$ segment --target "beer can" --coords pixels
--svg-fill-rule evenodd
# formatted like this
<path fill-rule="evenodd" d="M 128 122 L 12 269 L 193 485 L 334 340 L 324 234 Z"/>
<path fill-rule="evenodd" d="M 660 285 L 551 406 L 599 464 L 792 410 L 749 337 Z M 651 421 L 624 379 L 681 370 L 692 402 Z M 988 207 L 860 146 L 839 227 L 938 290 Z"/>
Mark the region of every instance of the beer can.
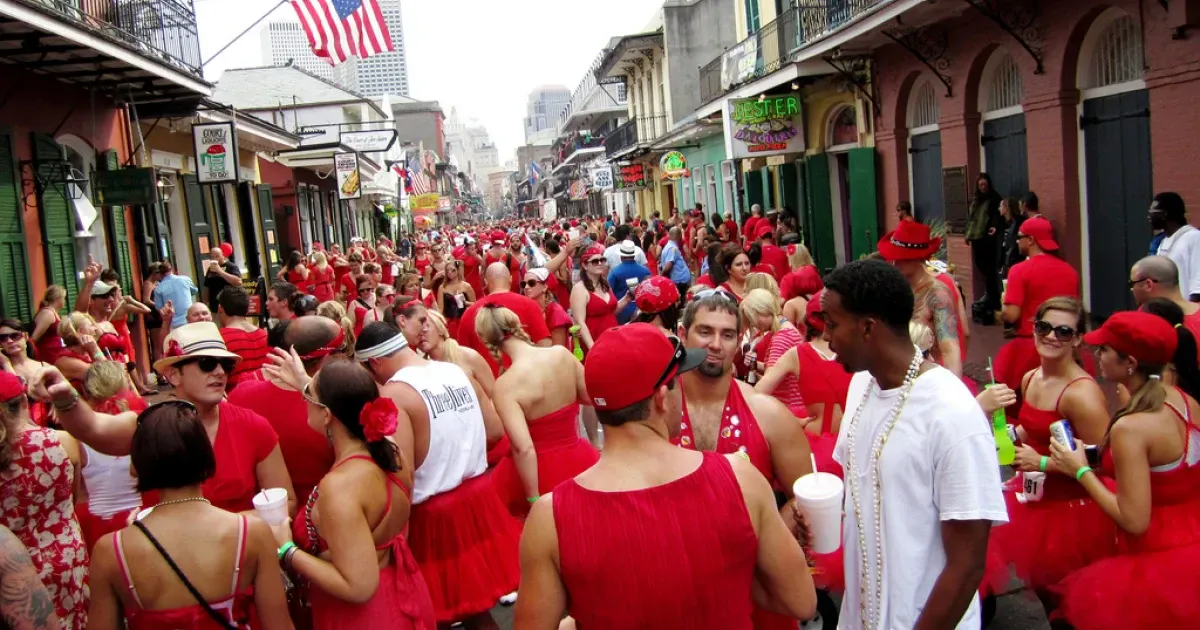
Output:
<path fill-rule="evenodd" d="M 1006 427 L 1007 433 L 1010 440 L 1014 445 L 1019 445 L 1021 442 L 1016 427 L 1012 424 L 1007 424 Z"/>
<path fill-rule="evenodd" d="M 1069 422 L 1065 420 L 1060 420 L 1050 424 L 1049 429 L 1051 436 L 1061 444 L 1070 450 L 1076 450 L 1075 436 Z"/>
<path fill-rule="evenodd" d="M 1023 488 L 1023 494 L 1027 502 L 1038 501 L 1042 499 L 1044 492 L 1045 473 L 1041 472 L 1022 472 Z"/>

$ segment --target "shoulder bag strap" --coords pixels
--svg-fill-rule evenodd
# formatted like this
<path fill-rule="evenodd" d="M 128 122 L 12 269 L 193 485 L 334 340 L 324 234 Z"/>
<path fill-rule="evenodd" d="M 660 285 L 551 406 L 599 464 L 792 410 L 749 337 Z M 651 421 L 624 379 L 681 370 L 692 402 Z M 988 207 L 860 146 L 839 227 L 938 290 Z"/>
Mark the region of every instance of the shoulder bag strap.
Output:
<path fill-rule="evenodd" d="M 237 626 L 233 625 L 225 616 L 215 610 L 190 582 L 166 551 L 146 527 L 143 522 L 134 520 L 133 525 L 139 529 L 156 549 L 195 599 L 206 611 L 212 619 L 222 627 L 231 630 L 238 630 Z"/>

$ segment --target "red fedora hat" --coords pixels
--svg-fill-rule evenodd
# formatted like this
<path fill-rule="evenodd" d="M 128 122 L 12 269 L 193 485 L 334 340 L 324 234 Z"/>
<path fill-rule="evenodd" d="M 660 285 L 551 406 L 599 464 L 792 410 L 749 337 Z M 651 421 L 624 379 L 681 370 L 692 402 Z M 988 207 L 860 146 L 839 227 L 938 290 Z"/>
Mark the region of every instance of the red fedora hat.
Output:
<path fill-rule="evenodd" d="M 942 237 L 931 237 L 930 228 L 923 224 L 913 221 L 902 221 L 894 231 L 887 234 L 879 241 L 877 248 L 885 260 L 892 261 L 918 260 L 923 261 L 928 259 L 939 250 L 942 243 Z"/>

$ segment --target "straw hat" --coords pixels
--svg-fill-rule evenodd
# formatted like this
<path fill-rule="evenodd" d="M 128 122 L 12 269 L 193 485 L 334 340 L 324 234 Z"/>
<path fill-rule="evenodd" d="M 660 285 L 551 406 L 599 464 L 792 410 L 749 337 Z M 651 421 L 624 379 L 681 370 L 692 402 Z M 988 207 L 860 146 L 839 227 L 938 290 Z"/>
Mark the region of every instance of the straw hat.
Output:
<path fill-rule="evenodd" d="M 239 355 L 229 352 L 216 324 L 212 322 L 196 322 L 173 329 L 164 341 L 164 357 L 154 363 L 154 369 L 160 372 L 164 369 L 185 360 L 201 357 L 210 357 L 230 359 L 237 361 L 241 359 Z"/>

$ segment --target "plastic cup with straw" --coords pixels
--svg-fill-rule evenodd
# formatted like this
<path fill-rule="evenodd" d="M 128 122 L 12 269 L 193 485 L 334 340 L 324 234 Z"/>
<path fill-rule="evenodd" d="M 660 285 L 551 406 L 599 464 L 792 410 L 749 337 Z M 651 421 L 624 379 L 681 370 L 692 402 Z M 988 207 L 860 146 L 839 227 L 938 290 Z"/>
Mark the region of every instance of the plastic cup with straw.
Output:
<path fill-rule="evenodd" d="M 1003 407 L 992 411 L 993 432 L 996 445 L 998 460 L 1001 465 L 1011 465 L 1015 458 L 1015 447 L 1007 431 L 1007 416 Z M 985 389 L 991 389 L 997 385 L 995 378 L 992 358 L 988 357 L 988 370 L 991 383 L 985 385 Z"/>

